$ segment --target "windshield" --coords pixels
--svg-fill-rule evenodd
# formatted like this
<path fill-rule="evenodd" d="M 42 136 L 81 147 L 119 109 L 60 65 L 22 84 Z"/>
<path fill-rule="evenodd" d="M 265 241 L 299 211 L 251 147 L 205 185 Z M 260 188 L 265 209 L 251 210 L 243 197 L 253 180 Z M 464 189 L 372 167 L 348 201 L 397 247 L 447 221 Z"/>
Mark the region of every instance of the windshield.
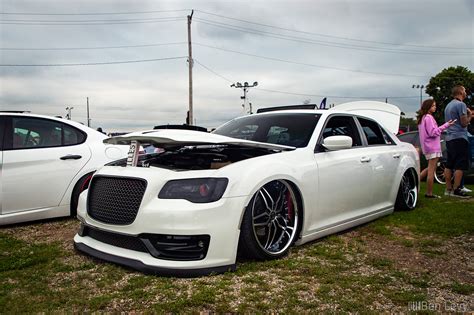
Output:
<path fill-rule="evenodd" d="M 216 129 L 213 133 L 230 137 L 267 143 L 284 145 L 296 147 L 305 147 L 308 143 L 313 133 L 315 127 L 321 115 L 310 113 L 276 113 L 274 114 L 252 115 L 239 118 L 233 120 Z"/>

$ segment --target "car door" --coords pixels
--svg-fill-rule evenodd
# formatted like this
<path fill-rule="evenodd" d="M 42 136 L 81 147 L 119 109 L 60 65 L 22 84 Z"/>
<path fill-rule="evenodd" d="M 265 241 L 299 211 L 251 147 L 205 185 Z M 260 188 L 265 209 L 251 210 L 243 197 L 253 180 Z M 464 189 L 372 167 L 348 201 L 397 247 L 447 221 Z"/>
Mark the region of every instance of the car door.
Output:
<path fill-rule="evenodd" d="M 1 198 L 2 198 L 2 215 L 22 211 L 49 208 L 58 206 L 62 198 L 75 175 L 80 171 L 91 157 L 91 152 L 86 142 L 87 134 L 63 122 L 44 118 L 21 116 L 11 116 L 6 121 L 5 143 L 3 154 Z"/>
<path fill-rule="evenodd" d="M 361 142 L 360 132 L 352 115 L 332 115 L 326 122 L 316 148 L 315 157 L 319 172 L 317 180 L 319 189 L 318 209 L 312 221 L 316 228 L 329 227 L 358 216 L 370 211 L 373 201 L 373 193 L 374 185 L 372 178 L 371 162 L 369 157 L 370 149 Z M 352 148 L 334 151 L 323 150 L 322 143 L 324 138 L 337 135 L 350 136 L 353 140 Z"/>
<path fill-rule="evenodd" d="M 396 176 L 398 168 L 400 163 L 401 157 L 398 147 L 391 137 L 378 123 L 373 120 L 360 117 L 356 117 L 359 123 L 363 132 L 363 139 L 367 144 L 368 149 L 367 156 L 371 160 L 370 164 L 372 176 L 371 181 L 373 185 L 373 206 L 377 209 L 385 208 L 393 206 L 395 200 L 391 200 L 392 192 L 394 185 L 398 186 L 399 183 Z"/>

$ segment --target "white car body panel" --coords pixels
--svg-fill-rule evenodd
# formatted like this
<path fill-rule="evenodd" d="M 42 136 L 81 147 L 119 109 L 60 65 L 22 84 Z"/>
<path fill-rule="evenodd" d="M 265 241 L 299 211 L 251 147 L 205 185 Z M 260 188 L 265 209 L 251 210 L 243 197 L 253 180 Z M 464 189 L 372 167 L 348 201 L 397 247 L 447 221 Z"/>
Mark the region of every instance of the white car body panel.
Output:
<path fill-rule="evenodd" d="M 101 241 L 81 232 L 74 237 L 75 247 L 97 257 L 145 271 L 155 270 L 159 272 L 176 271 L 200 271 L 235 265 L 241 225 L 246 208 L 254 195 L 266 184 L 275 180 L 282 180 L 293 185 L 295 191 L 301 198 L 302 219 L 301 228 L 296 245 L 370 221 L 393 212 L 402 176 L 408 170 L 412 169 L 419 175 L 419 156 L 413 147 L 403 144 L 394 137 L 391 144 L 363 146 L 333 151 L 314 150 L 321 141 L 325 121 L 335 115 L 346 116 L 351 112 L 334 109 L 326 111 L 284 111 L 290 113 L 317 113 L 320 118 L 307 145 L 301 148 L 231 138 L 224 136 L 188 131 L 167 130 L 131 134 L 106 140 L 110 143 L 125 144 L 135 140 L 141 143 L 151 143 L 159 147 L 185 146 L 195 144 L 209 146 L 230 145 L 239 148 L 257 148 L 270 150 L 268 154 L 240 160 L 219 168 L 191 170 L 156 166 L 105 166 L 94 175 L 94 179 L 103 177 L 144 179 L 147 184 L 137 215 L 132 223 L 122 225 L 103 222 L 92 217 L 88 211 L 88 201 L 90 190 L 81 194 L 78 210 L 78 216 L 84 229 L 90 229 L 122 236 L 142 239 L 142 234 L 185 235 L 210 234 L 209 249 L 205 258 L 200 260 L 184 261 L 154 258 L 148 253 L 134 251 Z M 196 203 L 181 199 L 162 199 L 157 196 L 171 179 L 225 178 L 229 180 L 225 191 L 219 200 L 207 203 Z M 271 112 L 256 115 L 272 115 Z"/>
<path fill-rule="evenodd" d="M 100 133 L 77 122 L 49 116 L 17 113 L 0 113 L 4 117 L 28 117 L 63 123 L 78 129 L 87 134 L 86 142 L 76 145 L 36 148 L 14 149 L 0 151 L 2 158 L 0 178 L 0 225 L 11 224 L 70 215 L 71 211 L 70 206 L 73 189 L 80 178 L 87 174 L 95 171 L 106 163 L 125 157 L 128 147 L 104 144 L 103 140 L 107 138 L 104 134 Z M 60 158 L 68 155 L 80 155 L 81 159 L 71 159 L 61 160 Z"/>
<path fill-rule="evenodd" d="M 88 145 L 84 143 L 76 146 L 45 148 L 36 149 L 31 154 L 31 149 L 4 151 L 4 157 L 2 179 L 5 187 L 2 192 L 3 199 L 2 206 L 2 214 L 8 214 L 21 211 L 26 211 L 44 208 L 50 208 L 58 206 L 65 192 L 71 181 L 91 158 L 91 153 Z M 60 160 L 61 157 L 69 154 L 79 154 L 83 158 L 75 160 Z"/>

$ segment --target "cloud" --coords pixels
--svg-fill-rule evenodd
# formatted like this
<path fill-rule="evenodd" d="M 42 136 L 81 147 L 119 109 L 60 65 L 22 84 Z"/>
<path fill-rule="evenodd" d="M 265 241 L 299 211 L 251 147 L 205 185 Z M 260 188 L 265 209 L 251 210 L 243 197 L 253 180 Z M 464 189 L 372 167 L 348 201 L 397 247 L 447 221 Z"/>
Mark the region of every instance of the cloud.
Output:
<path fill-rule="evenodd" d="M 323 96 L 329 96 L 328 103 L 340 103 L 364 97 L 379 97 L 401 107 L 405 113 L 414 113 L 419 105 L 419 90 L 411 88 L 412 84 L 426 84 L 431 76 L 449 66 L 462 65 L 472 69 L 473 34 L 472 23 L 473 2 L 468 0 L 400 1 L 377 0 L 351 1 L 307 0 L 251 1 L 138 1 L 112 0 L 76 2 L 4 0 L 1 8 L 5 12 L 54 13 L 136 13 L 130 14 L 84 15 L 6 15 L 2 19 L 79 21 L 84 20 L 130 20 L 125 24 L 76 25 L 33 25 L 1 24 L 1 48 L 76 48 L 151 45 L 156 46 L 94 49 L 0 51 L 0 64 L 58 64 L 126 61 L 188 56 L 186 16 L 194 9 L 192 28 L 193 56 L 202 65 L 195 63 L 193 70 L 194 115 L 199 126 L 214 127 L 242 113 L 242 91 L 229 86 L 232 82 L 259 81 L 258 88 L 249 90 L 248 97 L 254 108 L 301 103 L 308 98 L 318 104 Z M 129 131 L 169 123 L 184 123 L 188 106 L 188 66 L 185 58 L 152 62 L 68 67 L 0 67 L 0 109 L 27 109 L 40 114 L 64 115 L 66 106 L 74 106 L 73 119 L 86 122 L 86 98 L 89 98 L 93 126 L 100 126 L 109 131 Z M 445 15 L 457 7 L 455 20 Z M 175 21 L 156 20 L 177 17 Z M 196 45 L 200 43 L 222 49 Z M 211 27 L 202 22 L 218 24 Z M 410 54 L 414 49 L 423 53 Z M 401 74 L 400 76 L 374 73 Z"/>

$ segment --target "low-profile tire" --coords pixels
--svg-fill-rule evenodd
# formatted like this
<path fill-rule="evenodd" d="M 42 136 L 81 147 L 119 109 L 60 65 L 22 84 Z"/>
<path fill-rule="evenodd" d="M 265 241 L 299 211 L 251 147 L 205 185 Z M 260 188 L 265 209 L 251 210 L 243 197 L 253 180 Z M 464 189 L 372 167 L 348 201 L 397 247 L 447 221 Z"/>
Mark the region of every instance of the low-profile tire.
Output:
<path fill-rule="evenodd" d="M 90 181 L 92 177 L 95 172 L 91 172 L 83 176 L 79 179 L 74 187 L 71 197 L 70 210 L 70 216 L 74 218 L 77 214 L 77 209 L 79 196 L 81 192 L 88 188 Z"/>
<path fill-rule="evenodd" d="M 247 206 L 242 220 L 240 237 L 239 242 L 239 253 L 249 258 L 260 260 L 276 259 L 285 256 L 296 239 L 300 224 L 300 219 L 297 199 L 294 190 L 288 182 L 281 180 L 275 180 L 266 184 L 257 191 L 252 198 Z"/>
<path fill-rule="evenodd" d="M 395 210 L 413 210 L 416 206 L 418 198 L 418 183 L 416 173 L 412 170 L 407 170 L 402 177 L 399 188 L 395 204 Z"/>
<path fill-rule="evenodd" d="M 444 161 L 438 161 L 434 177 L 437 183 L 438 182 L 440 184 L 446 184 L 444 172 L 446 165 Z"/>

